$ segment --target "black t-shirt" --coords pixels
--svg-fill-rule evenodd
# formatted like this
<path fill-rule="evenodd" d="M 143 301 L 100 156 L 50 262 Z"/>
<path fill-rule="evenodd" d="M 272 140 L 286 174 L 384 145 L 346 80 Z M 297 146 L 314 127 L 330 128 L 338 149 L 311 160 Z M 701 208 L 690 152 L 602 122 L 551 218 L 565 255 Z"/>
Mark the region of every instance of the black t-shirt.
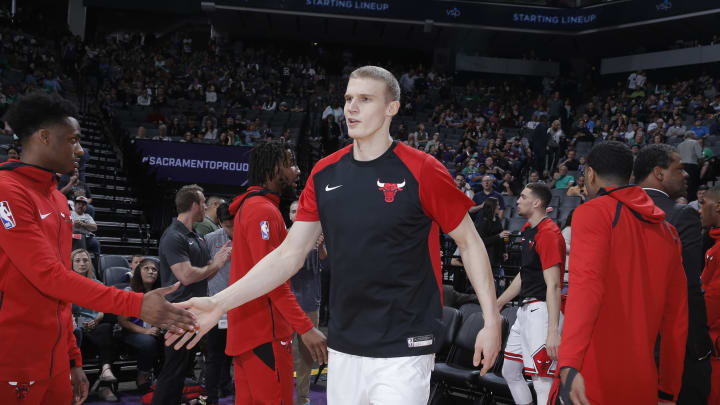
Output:
<path fill-rule="evenodd" d="M 175 264 L 187 261 L 194 267 L 205 267 L 210 259 L 209 250 L 205 241 L 182 223 L 175 218 L 169 227 L 164 231 L 159 244 L 160 273 L 161 283 L 163 287 L 174 285 L 178 280 L 169 267 Z M 181 302 L 194 297 L 203 297 L 208 295 L 207 280 L 202 280 L 189 285 L 180 284 L 179 289 L 165 297 L 169 302 Z"/>
<path fill-rule="evenodd" d="M 439 228 L 448 233 L 457 227 L 473 204 L 455 185 L 446 168 L 432 156 L 395 141 L 384 154 L 372 161 L 356 161 L 350 145 L 320 161 L 313 169 L 300 199 L 296 221 L 320 221 L 324 232 L 332 273 L 329 299 L 331 316 L 329 324 L 328 347 L 341 352 L 365 357 L 392 357 L 422 355 L 437 352 L 444 329 L 442 322 L 442 300 Z"/>
<path fill-rule="evenodd" d="M 564 272 L 566 255 L 565 250 L 566 245 L 559 228 L 552 220 L 546 217 L 537 226 L 531 227 L 527 222 L 522 231 L 521 258 L 521 298 L 532 298 L 545 301 L 547 288 L 544 278 L 543 271 L 557 264 Z"/>

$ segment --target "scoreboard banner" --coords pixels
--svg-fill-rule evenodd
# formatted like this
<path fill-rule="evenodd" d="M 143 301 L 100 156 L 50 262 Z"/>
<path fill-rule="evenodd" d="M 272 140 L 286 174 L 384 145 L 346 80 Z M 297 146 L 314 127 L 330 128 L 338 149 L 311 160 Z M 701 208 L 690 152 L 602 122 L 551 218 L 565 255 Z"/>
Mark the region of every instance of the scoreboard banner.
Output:
<path fill-rule="evenodd" d="M 448 26 L 483 27 L 501 29 L 556 32 L 566 32 L 570 34 L 581 34 L 601 30 L 618 28 L 625 25 L 639 24 L 668 19 L 720 12 L 720 1 L 712 0 L 675 1 L 665 0 L 639 0 L 612 2 L 584 8 L 564 8 L 536 7 L 524 5 L 443 0 L 220 0 L 202 2 L 204 9 L 227 9 L 347 18 L 360 18 L 401 22 L 430 23 Z"/>

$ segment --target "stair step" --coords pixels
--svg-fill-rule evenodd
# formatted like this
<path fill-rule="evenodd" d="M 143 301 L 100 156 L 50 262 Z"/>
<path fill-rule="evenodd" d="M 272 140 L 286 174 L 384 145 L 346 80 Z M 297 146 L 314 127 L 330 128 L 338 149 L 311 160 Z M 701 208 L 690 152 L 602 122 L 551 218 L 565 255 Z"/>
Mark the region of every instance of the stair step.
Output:
<path fill-rule="evenodd" d="M 129 187 L 117 185 L 104 184 L 100 184 L 88 182 L 85 183 L 90 187 L 103 188 L 107 190 L 124 191 L 131 191 Z M 86 176 L 87 178 L 87 173 Z"/>
<path fill-rule="evenodd" d="M 141 244 L 145 242 L 142 239 L 138 238 L 127 238 L 124 240 L 120 237 L 95 236 L 97 240 L 102 243 L 126 243 Z M 145 241 L 148 242 L 152 245 L 157 245 L 158 241 L 155 239 L 150 239 Z"/>
<path fill-rule="evenodd" d="M 95 211 L 97 212 L 106 213 L 125 214 L 136 215 L 142 215 L 143 213 L 142 211 L 133 209 L 113 209 L 106 207 L 98 206 L 100 207 L 95 207 Z"/>
<path fill-rule="evenodd" d="M 96 224 L 101 227 L 115 227 L 131 229 L 139 229 L 140 227 L 139 223 L 123 222 L 100 221 L 96 221 Z"/>
<path fill-rule="evenodd" d="M 113 196 L 111 195 L 94 194 L 93 196 L 93 200 L 103 200 L 121 202 L 133 203 L 137 203 L 138 199 L 134 197 Z"/>

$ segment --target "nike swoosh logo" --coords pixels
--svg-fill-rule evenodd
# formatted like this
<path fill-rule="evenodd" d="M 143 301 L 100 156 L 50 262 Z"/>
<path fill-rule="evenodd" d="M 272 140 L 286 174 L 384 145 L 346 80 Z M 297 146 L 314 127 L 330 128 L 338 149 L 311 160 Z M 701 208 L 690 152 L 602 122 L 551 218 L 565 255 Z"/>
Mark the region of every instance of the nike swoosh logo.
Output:
<path fill-rule="evenodd" d="M 338 188 L 342 187 L 342 185 L 339 185 L 334 187 L 330 187 L 329 185 L 330 184 L 326 185 L 325 190 L 327 192 L 334 190 Z"/>
<path fill-rule="evenodd" d="M 51 213 L 43 214 L 40 212 L 40 215 L 41 219 L 45 219 L 47 216 L 51 215 Z"/>
<path fill-rule="evenodd" d="M 533 312 L 539 309 L 540 308 L 535 308 L 537 309 L 533 309 L 529 312 Z"/>

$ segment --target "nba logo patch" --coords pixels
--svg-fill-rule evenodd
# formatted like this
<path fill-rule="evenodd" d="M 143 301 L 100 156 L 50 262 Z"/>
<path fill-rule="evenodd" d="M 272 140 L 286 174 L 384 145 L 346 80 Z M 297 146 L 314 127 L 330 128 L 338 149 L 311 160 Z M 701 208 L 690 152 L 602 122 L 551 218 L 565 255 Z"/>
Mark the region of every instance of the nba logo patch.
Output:
<path fill-rule="evenodd" d="M 13 215 L 10 209 L 9 203 L 6 201 L 2 201 L 0 204 L 0 220 L 5 229 L 9 230 L 15 227 L 16 223 Z"/>
<path fill-rule="evenodd" d="M 268 221 L 261 221 L 260 224 L 261 236 L 263 240 L 269 240 L 270 234 L 269 224 Z"/>

